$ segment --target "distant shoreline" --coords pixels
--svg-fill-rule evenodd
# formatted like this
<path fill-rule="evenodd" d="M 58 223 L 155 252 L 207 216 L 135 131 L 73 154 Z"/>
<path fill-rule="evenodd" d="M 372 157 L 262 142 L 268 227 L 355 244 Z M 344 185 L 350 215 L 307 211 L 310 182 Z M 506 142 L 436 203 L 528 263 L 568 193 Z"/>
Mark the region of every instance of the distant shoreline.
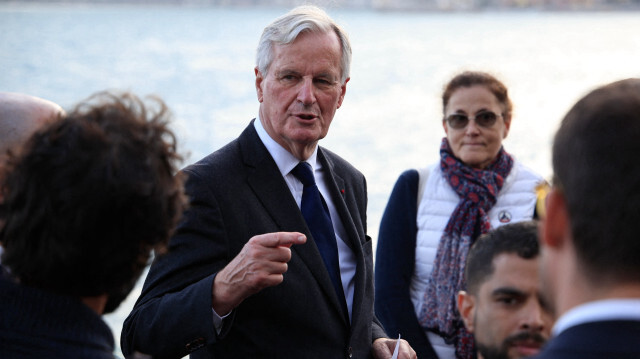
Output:
<path fill-rule="evenodd" d="M 414 1 L 355 0 L 329 1 L 315 1 L 319 6 L 331 9 L 360 10 L 366 10 L 398 13 L 412 11 L 439 13 L 471 13 L 494 12 L 631 12 L 640 11 L 640 0 L 631 0 L 627 2 L 602 0 L 598 2 L 591 2 L 583 0 L 564 0 L 546 1 L 554 4 L 545 4 L 537 3 L 545 0 L 443 0 L 434 0 L 427 2 L 422 1 L 418 2 Z M 0 4 L 19 5 L 50 5 L 54 4 L 65 5 L 158 5 L 196 7 L 237 8 L 289 8 L 297 5 L 297 1 L 267 0 L 0 0 Z M 505 1 L 513 4 L 504 5 Z M 494 4 L 498 2 L 502 5 Z"/>

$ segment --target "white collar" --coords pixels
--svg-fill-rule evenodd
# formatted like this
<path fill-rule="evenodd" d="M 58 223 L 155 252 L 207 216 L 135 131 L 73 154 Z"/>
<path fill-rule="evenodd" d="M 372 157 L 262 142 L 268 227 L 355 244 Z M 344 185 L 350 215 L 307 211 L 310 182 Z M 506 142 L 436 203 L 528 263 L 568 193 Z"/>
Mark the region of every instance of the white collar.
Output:
<path fill-rule="evenodd" d="M 640 320 L 640 298 L 638 299 L 611 299 L 595 301 L 582 304 L 571 309 L 563 314 L 556 322 L 552 330 L 552 334 L 554 337 L 570 327 L 589 322 L 609 320 Z"/>
<path fill-rule="evenodd" d="M 279 144 L 267 133 L 262 124 L 258 116 L 254 122 L 254 127 L 256 130 L 259 137 L 276 163 L 283 177 L 287 175 L 300 161 L 287 150 Z M 314 150 L 310 157 L 304 160 L 309 163 L 314 170 L 317 170 L 317 156 L 318 146 L 316 145 Z"/>

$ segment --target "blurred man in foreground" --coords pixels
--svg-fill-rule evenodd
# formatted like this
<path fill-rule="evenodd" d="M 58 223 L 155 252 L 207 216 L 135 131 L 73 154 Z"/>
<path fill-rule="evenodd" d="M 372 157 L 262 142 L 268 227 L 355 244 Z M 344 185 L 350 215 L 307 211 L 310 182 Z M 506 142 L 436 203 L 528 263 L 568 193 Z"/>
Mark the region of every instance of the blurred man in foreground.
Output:
<path fill-rule="evenodd" d="M 5 197 L 5 225 L 0 234 L 5 250 L 2 256 L 2 265 L 7 269 L 0 277 L 0 358 L 113 358 L 114 345 L 112 332 L 99 315 L 115 310 L 133 287 L 149 259 L 153 249 L 162 250 L 182 212 L 185 201 L 180 176 L 175 176 L 177 156 L 175 138 L 167 126 L 167 108 L 158 100 L 156 112 L 148 112 L 143 102 L 131 95 L 116 96 L 104 94 L 81 104 L 69 114 L 36 132 L 26 143 L 19 155 L 9 158 L 7 176 L 2 186 Z"/>
<path fill-rule="evenodd" d="M 552 331 L 553 337 L 537 358 L 546 359 L 597 359 L 606 358 L 625 359 L 640 358 L 640 237 L 637 230 L 640 220 L 640 89 L 640 79 L 628 79 L 609 84 L 592 91 L 576 103 L 564 118 L 554 139 L 552 157 L 554 174 L 553 187 L 547 199 L 547 215 L 541 230 L 542 268 L 543 290 L 559 317 Z"/>

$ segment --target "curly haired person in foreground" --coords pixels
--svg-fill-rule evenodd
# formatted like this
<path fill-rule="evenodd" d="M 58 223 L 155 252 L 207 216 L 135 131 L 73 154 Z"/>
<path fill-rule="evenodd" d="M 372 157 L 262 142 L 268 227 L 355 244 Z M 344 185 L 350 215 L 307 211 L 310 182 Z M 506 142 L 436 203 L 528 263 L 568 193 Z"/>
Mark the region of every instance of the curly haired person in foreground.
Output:
<path fill-rule="evenodd" d="M 65 116 L 39 130 L 28 140 L 20 154 L 9 159 L 8 173 L 2 185 L 6 210 L 0 238 L 5 248 L 2 257 L 3 273 L 0 280 L 0 357 L 41 358 L 114 358 L 114 341 L 112 333 L 100 315 L 114 311 L 132 288 L 150 259 L 153 250 L 160 253 L 180 217 L 186 202 L 180 175 L 175 177 L 177 156 L 175 137 L 168 127 L 168 111 L 162 101 L 156 99 L 154 111 L 149 111 L 144 102 L 130 94 L 116 95 L 104 93 L 92 97 Z"/>

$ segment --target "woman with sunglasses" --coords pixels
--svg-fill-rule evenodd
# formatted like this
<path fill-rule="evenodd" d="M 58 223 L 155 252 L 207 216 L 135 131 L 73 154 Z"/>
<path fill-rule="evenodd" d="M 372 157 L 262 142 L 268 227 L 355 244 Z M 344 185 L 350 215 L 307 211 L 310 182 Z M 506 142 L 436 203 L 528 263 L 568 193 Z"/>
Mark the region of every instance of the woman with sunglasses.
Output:
<path fill-rule="evenodd" d="M 468 249 L 478 236 L 500 225 L 531 219 L 534 215 L 537 200 L 536 187 L 544 182 L 543 178 L 521 164 L 505 151 L 501 143 L 510 130 L 512 107 L 506 87 L 493 76 L 482 72 L 465 72 L 454 77 L 447 85 L 442 96 L 444 117 L 442 123 L 446 137 L 441 141 L 439 162 L 423 169 L 405 171 L 397 181 L 382 218 L 377 246 L 375 276 L 376 313 L 390 336 L 401 334 L 415 349 L 419 358 L 475 358 L 474 339 L 465 329 L 456 309 L 456 298 L 458 291 L 464 288 L 464 268 Z"/>

